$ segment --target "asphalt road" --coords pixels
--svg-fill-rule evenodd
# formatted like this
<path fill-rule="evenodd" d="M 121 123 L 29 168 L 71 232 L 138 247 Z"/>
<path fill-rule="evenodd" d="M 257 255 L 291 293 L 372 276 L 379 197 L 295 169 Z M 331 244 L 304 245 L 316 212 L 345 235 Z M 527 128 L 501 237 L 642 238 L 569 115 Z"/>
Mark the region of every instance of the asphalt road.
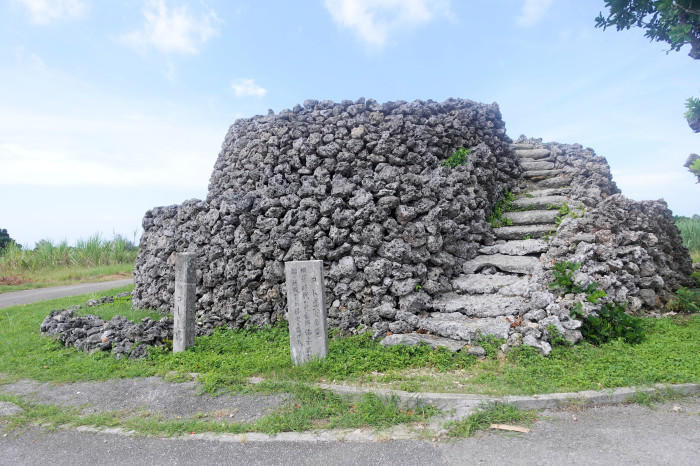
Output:
<path fill-rule="evenodd" d="M 26 304 L 46 300 L 96 292 L 109 289 L 128 285 L 134 283 L 132 278 L 105 282 L 91 283 L 54 287 L 41 288 L 28 290 L 4 293 L 0 294 L 0 308 Z"/>
<path fill-rule="evenodd" d="M 608 406 L 577 411 L 544 411 L 529 434 L 497 433 L 482 433 L 476 437 L 457 441 L 434 442 L 423 440 L 409 440 L 374 442 L 231 441 L 178 438 L 131 437 L 126 435 L 60 430 L 50 432 L 34 427 L 0 434 L 0 465 L 29 465 L 50 463 L 54 465 L 101 465 L 124 464 L 134 465 L 217 464 L 274 465 L 396 464 L 405 465 L 447 464 L 604 465 L 650 464 L 697 465 L 700 457 L 700 398 L 687 398 L 649 408 L 637 405 Z"/>

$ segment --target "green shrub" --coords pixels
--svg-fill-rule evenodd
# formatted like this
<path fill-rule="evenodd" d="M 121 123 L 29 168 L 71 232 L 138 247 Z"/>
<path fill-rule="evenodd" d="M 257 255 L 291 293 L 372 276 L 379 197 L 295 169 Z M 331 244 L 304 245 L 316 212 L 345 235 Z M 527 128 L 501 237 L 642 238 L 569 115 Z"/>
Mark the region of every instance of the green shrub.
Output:
<path fill-rule="evenodd" d="M 621 338 L 627 343 L 632 344 L 640 343 L 643 339 L 644 335 L 644 328 L 642 319 L 626 314 L 624 306 L 619 304 L 604 304 L 598 312 L 598 316 L 592 315 L 585 316 L 582 311 L 582 303 L 578 303 L 571 312 L 571 317 L 583 320 L 581 332 L 584 339 L 594 345 L 600 345 L 616 339 Z"/>
<path fill-rule="evenodd" d="M 466 165 L 467 161 L 467 157 L 470 153 L 470 150 L 463 147 L 460 147 L 454 152 L 448 158 L 443 161 L 441 165 L 446 167 L 453 168 L 460 166 Z"/>
<path fill-rule="evenodd" d="M 676 292 L 675 296 L 670 299 L 666 306 L 666 310 L 690 314 L 691 313 L 696 313 L 700 312 L 700 293 L 696 290 L 681 287 Z"/>

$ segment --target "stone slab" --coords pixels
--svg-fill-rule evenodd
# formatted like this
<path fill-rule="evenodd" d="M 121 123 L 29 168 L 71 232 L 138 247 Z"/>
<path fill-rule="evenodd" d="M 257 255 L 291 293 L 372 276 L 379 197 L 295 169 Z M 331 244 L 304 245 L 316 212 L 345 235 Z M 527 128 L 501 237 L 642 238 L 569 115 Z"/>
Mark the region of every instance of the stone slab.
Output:
<path fill-rule="evenodd" d="M 528 305 L 522 297 L 505 296 L 493 294 L 469 295 L 462 295 L 455 293 L 446 293 L 433 301 L 433 308 L 441 312 L 451 313 L 458 312 L 470 317 L 477 317 L 481 318 L 512 315 L 522 313 L 528 310 Z"/>
<path fill-rule="evenodd" d="M 481 274 L 466 274 L 459 276 L 452 281 L 453 288 L 456 292 L 464 294 L 488 294 L 497 292 L 505 287 L 510 286 L 528 279 L 515 275 L 499 275 L 495 274 L 491 275 Z"/>
<path fill-rule="evenodd" d="M 528 274 L 533 272 L 540 264 L 538 258 L 530 256 L 511 256 L 500 254 L 495 254 L 491 255 L 482 255 L 464 263 L 463 268 L 464 273 L 470 274 L 477 272 L 485 267 L 494 267 L 504 272 L 523 274 Z"/>
<path fill-rule="evenodd" d="M 295 365 L 300 365 L 313 360 L 325 358 L 328 352 L 327 323 L 327 311 L 325 301 L 325 296 L 323 270 L 323 261 L 317 260 L 309 261 L 291 261 L 285 263 L 285 271 L 288 309 L 287 317 L 290 331 L 290 347 L 292 360 Z"/>
<path fill-rule="evenodd" d="M 513 143 L 512 145 L 511 143 L 511 148 L 515 150 L 521 149 L 532 149 L 536 147 L 532 144 L 524 143 Z"/>
<path fill-rule="evenodd" d="M 540 159 L 546 157 L 548 157 L 551 153 L 549 149 L 517 149 L 514 151 L 517 156 L 525 158 Z"/>
<path fill-rule="evenodd" d="M 570 201 L 567 197 L 559 195 L 554 195 L 552 196 L 526 197 L 519 197 L 512 202 L 514 206 L 522 208 L 545 209 L 549 206 L 559 207 L 564 203 Z"/>
<path fill-rule="evenodd" d="M 543 189 L 538 189 L 527 191 L 525 197 L 537 197 L 558 196 L 565 196 L 570 192 L 570 188 L 545 188 Z"/>
<path fill-rule="evenodd" d="M 533 184 L 533 189 L 558 188 L 568 186 L 571 184 L 572 178 L 569 176 L 562 175 L 551 178 L 546 179 Z"/>
<path fill-rule="evenodd" d="M 495 254 L 499 254 L 515 256 L 521 256 L 546 252 L 549 246 L 545 241 L 538 239 L 529 239 L 527 240 L 512 240 L 490 246 L 483 247 L 478 251 L 482 254 L 492 255 Z"/>
<path fill-rule="evenodd" d="M 526 178 L 538 178 L 553 177 L 561 173 L 561 170 L 555 169 L 549 170 L 529 170 L 524 172 L 522 176 Z"/>
<path fill-rule="evenodd" d="M 549 170 L 554 169 L 555 165 L 551 162 L 541 160 L 537 161 L 529 161 L 521 160 L 521 166 L 526 170 Z"/>
<path fill-rule="evenodd" d="M 173 317 L 174 321 L 173 334 L 173 353 L 181 352 L 194 345 L 195 331 L 196 274 L 196 260 L 197 254 L 189 252 L 187 253 L 177 253 L 175 261 L 175 281 Z"/>
<path fill-rule="evenodd" d="M 540 238 L 556 230 L 556 224 L 537 224 L 535 225 L 523 225 L 504 227 L 494 229 L 494 232 L 499 239 L 511 240 L 522 239 L 527 237 L 534 238 Z"/>
<path fill-rule="evenodd" d="M 509 220 L 515 225 L 548 224 L 554 223 L 559 213 L 557 210 L 531 210 L 527 211 L 506 212 L 502 217 Z"/>
<path fill-rule="evenodd" d="M 494 336 L 500 338 L 507 338 L 510 327 L 510 323 L 504 316 L 500 316 L 492 318 L 472 318 L 458 312 L 450 313 L 442 313 L 438 312 L 430 314 L 426 317 L 419 320 L 418 325 L 421 328 L 431 333 L 452 339 L 461 340 L 469 343 L 482 336 Z"/>
<path fill-rule="evenodd" d="M 452 352 L 456 352 L 463 348 L 466 344 L 464 341 L 460 341 L 453 339 L 426 334 L 412 333 L 408 333 L 406 334 L 393 334 L 386 337 L 381 340 L 380 344 L 384 346 L 393 346 L 397 345 L 412 346 L 417 346 L 423 343 L 435 349 L 442 346 Z"/>

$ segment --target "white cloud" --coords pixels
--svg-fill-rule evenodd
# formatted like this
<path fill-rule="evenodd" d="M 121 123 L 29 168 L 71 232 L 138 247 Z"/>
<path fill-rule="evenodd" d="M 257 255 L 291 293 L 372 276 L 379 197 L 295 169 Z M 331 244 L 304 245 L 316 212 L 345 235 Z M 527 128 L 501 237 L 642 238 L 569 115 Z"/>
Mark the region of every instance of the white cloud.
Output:
<path fill-rule="evenodd" d="M 385 44 L 390 34 L 398 30 L 417 26 L 431 21 L 440 16 L 451 17 L 450 0 L 325 0 L 325 7 L 330 13 L 334 21 L 341 27 L 350 29 L 363 41 L 369 45 L 380 47 Z"/>
<path fill-rule="evenodd" d="M 47 24 L 58 20 L 79 18 L 83 16 L 86 8 L 83 0 L 16 0 L 27 9 L 31 17 L 32 22 L 39 24 Z"/>
<path fill-rule="evenodd" d="M 534 26 L 536 24 L 544 17 L 552 2 L 552 0 L 524 0 L 520 15 L 516 18 L 516 22 L 521 26 L 526 27 Z"/>
<path fill-rule="evenodd" d="M 262 97 L 267 94 L 267 90 L 255 83 L 253 79 L 247 79 L 243 78 L 236 81 L 232 83 L 232 87 L 234 91 L 236 96 L 240 97 L 249 96 Z"/>
<path fill-rule="evenodd" d="M 186 5 L 182 5 L 169 8 L 165 0 L 149 0 L 143 11 L 145 21 L 142 29 L 129 32 L 121 36 L 122 41 L 140 50 L 152 47 L 162 52 L 169 53 L 178 53 L 197 54 L 201 46 L 218 32 L 214 26 L 219 20 L 214 11 L 210 10 L 196 16 L 190 13 Z"/>

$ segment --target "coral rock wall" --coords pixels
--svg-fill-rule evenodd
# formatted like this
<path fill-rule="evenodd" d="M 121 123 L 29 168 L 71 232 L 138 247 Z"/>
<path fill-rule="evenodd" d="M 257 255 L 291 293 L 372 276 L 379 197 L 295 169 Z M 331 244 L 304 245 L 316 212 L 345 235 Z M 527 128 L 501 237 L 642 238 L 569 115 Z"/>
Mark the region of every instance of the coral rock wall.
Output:
<path fill-rule="evenodd" d="M 460 273 L 463 262 L 474 257 L 481 246 L 495 241 L 487 219 L 503 193 L 517 182 L 522 169 L 511 151 L 497 104 L 485 105 L 466 100 L 391 102 L 380 104 L 370 99 L 351 102 L 307 101 L 291 110 L 236 121 L 227 134 L 212 175 L 206 201 L 192 200 L 178 206 L 158 207 L 147 212 L 142 223 L 144 230 L 135 267 L 134 306 L 170 310 L 173 297 L 173 269 L 175 252 L 190 251 L 199 253 L 197 316 L 200 333 L 219 325 L 235 327 L 264 325 L 285 316 L 284 261 L 314 259 L 324 260 L 330 325 L 351 329 L 363 322 L 363 310 L 382 306 L 400 308 L 451 289 L 450 279 Z M 442 167 L 440 163 L 461 146 L 471 149 L 466 165 L 455 168 Z M 380 318 L 393 321 L 392 314 Z"/>

